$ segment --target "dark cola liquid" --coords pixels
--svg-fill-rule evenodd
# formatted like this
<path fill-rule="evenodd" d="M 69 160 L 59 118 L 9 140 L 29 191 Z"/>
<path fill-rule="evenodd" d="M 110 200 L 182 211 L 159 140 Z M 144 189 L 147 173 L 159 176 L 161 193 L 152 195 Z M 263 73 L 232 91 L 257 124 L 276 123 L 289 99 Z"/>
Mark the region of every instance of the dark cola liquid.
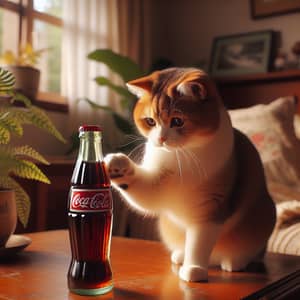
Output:
<path fill-rule="evenodd" d="M 96 189 L 110 189 L 110 183 L 106 172 L 104 164 L 101 162 L 92 163 L 86 162 L 82 162 L 75 167 L 73 174 L 71 189 L 69 199 L 69 205 L 68 220 L 72 255 L 72 259 L 68 273 L 68 281 L 69 289 L 75 293 L 87 295 L 100 294 L 109 291 L 112 287 L 112 274 L 109 259 L 110 244 L 112 225 L 112 210 L 108 210 L 99 212 L 78 212 L 70 211 L 70 197 L 72 193 L 72 189 L 81 189 L 85 190 Z"/>

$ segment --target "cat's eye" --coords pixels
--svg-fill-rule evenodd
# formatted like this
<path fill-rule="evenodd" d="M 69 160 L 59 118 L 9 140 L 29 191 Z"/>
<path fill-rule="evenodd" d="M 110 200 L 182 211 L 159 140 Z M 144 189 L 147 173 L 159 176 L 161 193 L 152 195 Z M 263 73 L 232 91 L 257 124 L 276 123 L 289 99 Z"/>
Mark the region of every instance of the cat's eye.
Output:
<path fill-rule="evenodd" d="M 147 118 L 149 117 L 145 118 L 144 119 L 144 120 L 149 127 L 154 127 L 156 124 L 155 120 L 152 118 Z"/>
<path fill-rule="evenodd" d="M 181 118 L 175 117 L 171 119 L 170 125 L 171 129 L 173 127 L 182 127 L 184 124 L 184 120 Z"/>

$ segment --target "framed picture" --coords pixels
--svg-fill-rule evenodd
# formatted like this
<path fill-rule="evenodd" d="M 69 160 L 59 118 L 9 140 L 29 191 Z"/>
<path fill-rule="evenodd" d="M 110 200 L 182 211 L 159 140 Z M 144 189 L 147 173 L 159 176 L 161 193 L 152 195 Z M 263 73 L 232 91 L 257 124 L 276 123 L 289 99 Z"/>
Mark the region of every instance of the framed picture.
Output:
<path fill-rule="evenodd" d="M 252 18 L 257 19 L 255 18 L 260 18 L 269 17 L 277 15 L 290 13 L 300 11 L 300 0 L 250 0 Z"/>
<path fill-rule="evenodd" d="M 246 74 L 266 72 L 269 71 L 273 56 L 273 52 L 274 32 L 269 30 L 267 31 L 259 31 L 242 34 L 218 37 L 214 39 L 210 64 L 210 74 L 215 77 L 230 76 Z"/>

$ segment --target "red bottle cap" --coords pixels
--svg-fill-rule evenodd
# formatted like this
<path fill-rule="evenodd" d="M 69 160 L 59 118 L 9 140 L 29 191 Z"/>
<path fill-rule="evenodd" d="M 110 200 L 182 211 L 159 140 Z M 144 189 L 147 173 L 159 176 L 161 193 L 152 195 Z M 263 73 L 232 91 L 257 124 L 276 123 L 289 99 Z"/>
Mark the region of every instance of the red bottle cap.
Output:
<path fill-rule="evenodd" d="M 79 132 L 92 131 L 98 131 L 102 132 L 102 128 L 100 126 L 96 125 L 83 125 L 79 127 Z"/>

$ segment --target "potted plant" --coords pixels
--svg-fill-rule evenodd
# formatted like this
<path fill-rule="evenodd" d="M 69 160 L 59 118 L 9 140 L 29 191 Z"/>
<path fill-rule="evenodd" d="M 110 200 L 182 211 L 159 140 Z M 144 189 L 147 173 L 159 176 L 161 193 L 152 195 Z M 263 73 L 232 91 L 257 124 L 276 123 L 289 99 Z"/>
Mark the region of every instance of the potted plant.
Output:
<path fill-rule="evenodd" d="M 47 183 L 50 183 L 47 177 L 38 167 L 36 163 L 49 164 L 45 158 L 29 145 L 17 146 L 13 146 L 11 142 L 13 136 L 20 137 L 23 135 L 23 124 L 29 124 L 46 131 L 65 143 L 64 139 L 43 110 L 33 105 L 29 99 L 14 89 L 15 79 L 12 73 L 0 67 L 0 167 L 0 190 L 10 190 L 14 191 L 15 195 L 18 217 L 21 223 L 26 227 L 28 221 L 30 210 L 30 201 L 29 197 L 25 191 L 16 180 L 16 177 L 36 180 Z"/>
<path fill-rule="evenodd" d="M 20 47 L 19 53 L 15 54 L 12 50 L 8 50 L 3 53 L 0 58 L 1 65 L 5 66 L 5 68 L 14 74 L 15 78 L 15 89 L 23 94 L 27 97 L 32 100 L 36 99 L 39 87 L 40 77 L 40 70 L 35 67 L 39 59 L 42 54 L 47 49 L 34 50 L 31 44 L 27 43 L 24 47 Z"/>

